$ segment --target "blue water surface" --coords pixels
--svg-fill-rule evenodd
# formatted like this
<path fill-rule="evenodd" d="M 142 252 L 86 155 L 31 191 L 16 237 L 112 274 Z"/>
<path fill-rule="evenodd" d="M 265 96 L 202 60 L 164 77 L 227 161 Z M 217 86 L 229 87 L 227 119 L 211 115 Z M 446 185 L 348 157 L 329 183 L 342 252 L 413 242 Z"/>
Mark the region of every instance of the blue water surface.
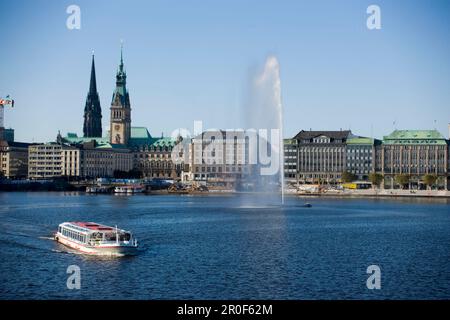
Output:
<path fill-rule="evenodd" d="M 250 201 L 239 195 L 137 195 L 133 196 L 91 195 L 80 193 L 0 193 L 0 299 L 450 299 L 450 200 L 404 199 L 348 199 L 287 197 L 283 207 L 276 202 L 268 205 L 265 196 L 257 196 Z M 139 255 L 120 258 L 103 258 L 71 253 L 63 246 L 50 239 L 53 231 L 63 221 L 92 221 L 120 227 L 134 232 L 142 247 Z M 366 285 L 367 269 L 371 264 L 381 267 L 381 290 L 369 290 Z M 66 287 L 68 265 L 78 265 L 81 271 L 81 288 L 71 290 Z M 312 208 L 302 207 L 305 202 L 311 202 Z"/>

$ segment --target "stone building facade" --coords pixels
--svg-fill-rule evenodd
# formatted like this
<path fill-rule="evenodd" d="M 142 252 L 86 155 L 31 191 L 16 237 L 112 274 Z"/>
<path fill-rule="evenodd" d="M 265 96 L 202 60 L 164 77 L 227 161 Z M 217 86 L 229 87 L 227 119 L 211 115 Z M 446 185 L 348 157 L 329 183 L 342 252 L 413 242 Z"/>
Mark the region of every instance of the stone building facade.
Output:
<path fill-rule="evenodd" d="M 384 186 L 387 188 L 394 188 L 396 184 L 394 179 L 396 175 L 403 174 L 409 176 L 409 186 L 412 188 L 423 188 L 423 176 L 427 174 L 437 175 L 438 179 L 438 184 L 443 188 L 447 188 L 448 184 L 448 142 L 437 130 L 396 130 L 389 135 L 384 137 L 382 146 L 379 149 L 379 154 L 376 165 L 377 171 L 384 175 Z"/>
<path fill-rule="evenodd" d="M 48 143 L 46 144 L 41 144 L 33 145 L 29 146 L 28 151 L 28 179 L 44 179 L 62 176 L 62 151 L 64 147 L 62 145 L 55 143 Z"/>
<path fill-rule="evenodd" d="M 51 143 L 29 146 L 29 168 L 28 177 L 31 179 L 43 179 L 59 177 L 73 177 L 86 178 L 113 177 L 115 171 L 130 171 L 133 167 L 132 155 L 128 149 L 122 148 L 115 148 L 108 144 L 98 144 L 94 141 L 79 144 Z"/>
<path fill-rule="evenodd" d="M 376 139 L 364 137 L 355 137 L 347 140 L 346 157 L 346 171 L 351 173 L 356 176 L 357 180 L 366 181 L 369 179 L 369 175 L 375 171 L 376 148 L 381 145 L 381 141 Z"/>
<path fill-rule="evenodd" d="M 230 186 L 234 185 L 240 181 L 244 180 L 252 173 L 253 167 L 249 162 L 249 142 L 248 138 L 243 130 L 225 131 L 221 130 L 219 131 L 206 131 L 192 139 L 190 146 L 189 157 L 190 179 L 199 182 L 206 182 L 210 184 L 218 183 Z"/>
<path fill-rule="evenodd" d="M 29 143 L 25 143 L 17 142 L 12 141 L 0 140 L 0 168 L 1 176 L 11 179 L 21 178 L 25 178 L 28 173 L 28 148 L 30 145 Z"/>
<path fill-rule="evenodd" d="M 152 137 L 146 128 L 142 127 L 132 127 L 130 142 L 130 148 L 133 154 L 133 167 L 141 172 L 142 177 L 147 179 L 158 178 L 181 180 L 181 174 L 183 170 L 183 164 L 175 164 L 172 160 L 172 151 L 178 141 L 170 137 L 160 137 L 156 138 Z"/>
<path fill-rule="evenodd" d="M 295 139 L 284 139 L 284 167 L 285 183 L 292 183 L 296 184 L 297 182 L 298 147 L 298 141 Z"/>
<path fill-rule="evenodd" d="M 333 131 L 306 131 L 302 130 L 293 138 L 297 140 L 298 146 L 298 159 L 297 166 L 299 183 L 325 183 L 334 184 L 340 182 L 342 174 L 346 169 L 346 145 L 348 139 L 355 137 L 349 130 Z"/>

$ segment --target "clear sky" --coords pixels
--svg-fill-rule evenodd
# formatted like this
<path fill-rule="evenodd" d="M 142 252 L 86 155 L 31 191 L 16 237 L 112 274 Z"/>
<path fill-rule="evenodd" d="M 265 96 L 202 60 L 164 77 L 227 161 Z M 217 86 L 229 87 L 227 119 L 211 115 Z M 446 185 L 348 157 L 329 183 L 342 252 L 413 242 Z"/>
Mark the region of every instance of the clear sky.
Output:
<path fill-rule="evenodd" d="M 193 120 L 202 120 L 205 128 L 235 128 L 244 105 L 245 89 L 250 69 L 263 64 L 268 55 L 274 54 L 280 62 L 286 138 L 302 130 L 336 130 L 349 128 L 357 134 L 381 138 L 392 131 L 396 120 L 396 129 L 430 129 L 435 127 L 448 137 L 447 125 L 450 121 L 450 1 L 358 0 L 326 1 L 224 0 L 206 1 L 104 1 L 0 0 L 0 37 L 2 45 L 0 57 L 0 95 L 11 94 L 16 101 L 15 109 L 6 111 L 5 124 L 16 129 L 16 141 L 42 142 L 54 140 L 58 131 L 82 134 L 83 112 L 90 76 L 91 52 L 95 50 L 97 82 L 102 108 L 104 133 L 109 127 L 109 110 L 120 53 L 120 39 L 124 39 L 124 58 L 132 108 L 132 126 L 147 126 L 153 135 L 167 134 L 179 127 L 193 128 Z M 76 3 L 81 9 L 81 30 L 69 30 L 66 26 L 66 7 Z M 368 30 L 366 26 L 367 8 L 372 3 L 381 7 L 381 30 Z"/>

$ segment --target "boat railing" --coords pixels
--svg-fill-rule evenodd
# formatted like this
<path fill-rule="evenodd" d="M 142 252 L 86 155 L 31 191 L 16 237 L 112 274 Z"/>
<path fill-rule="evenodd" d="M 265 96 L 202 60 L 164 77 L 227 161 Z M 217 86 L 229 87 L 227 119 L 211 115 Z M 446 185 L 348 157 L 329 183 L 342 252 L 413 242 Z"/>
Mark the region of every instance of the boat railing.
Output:
<path fill-rule="evenodd" d="M 89 245 L 95 246 L 106 245 L 114 245 L 123 244 L 136 246 L 137 244 L 137 240 L 135 239 L 131 239 L 127 241 L 123 240 L 124 241 L 112 240 L 95 240 L 95 239 L 89 241 Z"/>

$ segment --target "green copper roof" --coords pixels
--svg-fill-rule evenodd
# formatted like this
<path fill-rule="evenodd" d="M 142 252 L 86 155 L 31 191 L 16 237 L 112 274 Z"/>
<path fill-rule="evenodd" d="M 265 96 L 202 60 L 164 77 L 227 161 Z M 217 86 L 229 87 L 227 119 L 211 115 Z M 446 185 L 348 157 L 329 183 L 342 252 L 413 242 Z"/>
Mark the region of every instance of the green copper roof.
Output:
<path fill-rule="evenodd" d="M 109 137 L 78 137 L 76 133 L 68 133 L 66 137 L 63 137 L 63 139 L 70 143 L 76 143 L 80 144 L 85 142 L 89 142 L 93 140 L 95 140 L 97 144 L 102 145 L 100 144 L 105 144 L 109 143 Z"/>
<path fill-rule="evenodd" d="M 95 140 L 96 144 L 96 148 L 101 149 L 120 149 L 126 148 L 122 145 L 118 145 L 110 144 L 109 137 L 100 137 L 102 138 L 96 137 L 78 137 L 76 133 L 68 133 L 66 137 L 62 138 L 67 142 L 71 144 L 81 144 Z"/>
<path fill-rule="evenodd" d="M 147 141 L 143 141 L 143 139 L 130 139 L 130 145 L 136 147 L 146 146 L 149 147 L 171 147 L 175 146 L 176 142 L 176 140 L 171 138 L 161 137 L 162 138 L 158 137 L 159 138 L 151 138 Z"/>
<path fill-rule="evenodd" d="M 142 127 L 131 127 L 131 138 L 146 138 L 144 139 L 152 138 L 150 134 L 147 129 L 148 128 Z"/>
<path fill-rule="evenodd" d="M 127 149 L 127 147 L 123 145 L 119 144 L 110 144 L 109 142 L 107 143 L 100 144 L 95 148 L 98 149 Z"/>
<path fill-rule="evenodd" d="M 131 147 L 147 146 L 160 147 L 172 147 L 176 145 L 176 140 L 170 137 L 152 137 L 149 132 L 147 128 L 143 127 L 131 127 L 131 135 L 129 143 Z M 89 142 L 95 140 L 97 144 L 97 148 L 125 148 L 125 146 L 121 145 L 110 144 L 110 140 L 109 133 L 104 137 L 99 138 L 97 137 L 78 137 L 76 133 L 68 133 L 66 137 L 62 138 L 67 142 L 73 144 L 81 144 L 85 142 Z"/>
<path fill-rule="evenodd" d="M 171 137 L 164 137 L 160 138 L 156 138 L 158 139 L 153 143 L 153 146 L 158 147 L 171 147 L 175 146 L 176 142 L 174 138 L 173 140 Z"/>
<path fill-rule="evenodd" d="M 283 143 L 286 145 L 290 145 L 297 144 L 297 140 L 295 139 L 283 139 Z"/>
<path fill-rule="evenodd" d="M 151 145 L 154 141 L 154 140 L 148 131 L 147 128 L 143 127 L 131 127 L 131 135 L 130 139 L 129 144 L 135 146 L 147 145 Z"/>
<path fill-rule="evenodd" d="M 148 129 L 144 127 L 132 127 L 131 132 L 130 145 L 135 146 L 142 146 L 165 147 L 173 147 L 176 143 L 175 139 L 168 137 L 152 137 L 148 131 Z"/>
<path fill-rule="evenodd" d="M 446 143 L 445 137 L 444 137 L 436 130 L 395 130 L 389 136 L 384 136 L 383 141 L 384 144 L 440 144 L 445 145 Z"/>
<path fill-rule="evenodd" d="M 374 144 L 374 140 L 373 138 L 361 137 L 354 137 L 356 138 L 351 138 L 347 140 L 347 144 L 354 145 L 372 145 Z"/>

